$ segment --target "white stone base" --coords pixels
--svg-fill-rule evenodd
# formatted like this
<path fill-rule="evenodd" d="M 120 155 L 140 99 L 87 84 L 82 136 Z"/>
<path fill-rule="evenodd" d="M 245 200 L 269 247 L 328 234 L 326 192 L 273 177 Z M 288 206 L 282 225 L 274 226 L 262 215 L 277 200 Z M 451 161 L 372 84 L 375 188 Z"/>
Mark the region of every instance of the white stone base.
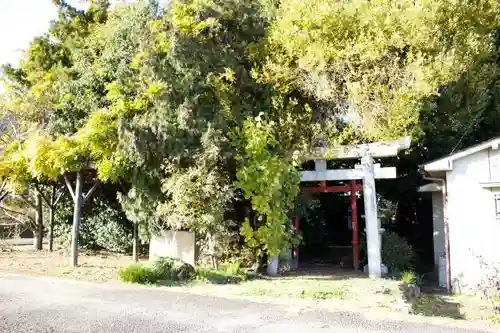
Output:
<path fill-rule="evenodd" d="M 279 261 L 279 257 L 277 256 L 270 258 L 270 259 L 267 266 L 267 274 L 270 276 L 276 276 L 278 275 Z"/>
<path fill-rule="evenodd" d="M 386 265 L 385 264 L 381 264 L 381 268 L 382 276 L 384 276 L 388 274 L 388 269 Z M 367 274 L 369 273 L 368 266 L 369 265 L 365 265 L 363 268 L 363 273 Z"/>

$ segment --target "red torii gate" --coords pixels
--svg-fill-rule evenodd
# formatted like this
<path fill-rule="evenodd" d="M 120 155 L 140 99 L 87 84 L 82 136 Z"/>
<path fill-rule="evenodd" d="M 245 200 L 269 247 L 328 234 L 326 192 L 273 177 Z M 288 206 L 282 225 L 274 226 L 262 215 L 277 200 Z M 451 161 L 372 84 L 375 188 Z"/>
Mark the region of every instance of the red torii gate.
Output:
<path fill-rule="evenodd" d="M 304 187 L 303 190 L 311 194 L 328 193 L 343 193 L 350 192 L 351 221 L 352 227 L 352 236 L 353 258 L 354 268 L 358 269 L 360 265 L 359 238 L 358 221 L 357 198 L 357 193 L 362 191 L 362 184 L 356 182 L 356 180 L 351 180 L 350 184 L 331 186 L 327 186 L 326 181 L 321 181 L 319 187 Z M 295 232 L 298 232 L 300 228 L 300 219 L 298 216 L 294 216 L 293 220 Z M 298 258 L 298 248 L 295 248 L 293 252 L 293 257 Z"/>
<path fill-rule="evenodd" d="M 306 189 L 311 193 L 344 192 L 350 192 L 351 198 L 353 260 L 355 268 L 359 269 L 359 234 L 357 216 L 357 208 L 356 193 L 363 191 L 367 237 L 369 276 L 380 277 L 382 272 L 380 226 L 377 214 L 375 179 L 396 179 L 396 167 L 383 167 L 379 164 L 374 164 L 374 157 L 380 158 L 396 156 L 399 151 L 410 147 L 411 137 L 406 137 L 398 140 L 329 148 L 319 148 L 307 156 L 306 160 L 315 160 L 315 171 L 301 171 L 301 182 L 320 182 L 320 186 Z M 338 169 L 328 170 L 326 159 L 361 159 L 361 164 L 352 169 Z M 350 181 L 349 185 L 327 186 L 326 181 Z M 294 229 L 299 232 L 299 217 L 295 216 L 293 220 Z M 298 266 L 298 247 L 291 252 Z M 358 184 L 355 180 L 362 180 L 362 184 Z"/>

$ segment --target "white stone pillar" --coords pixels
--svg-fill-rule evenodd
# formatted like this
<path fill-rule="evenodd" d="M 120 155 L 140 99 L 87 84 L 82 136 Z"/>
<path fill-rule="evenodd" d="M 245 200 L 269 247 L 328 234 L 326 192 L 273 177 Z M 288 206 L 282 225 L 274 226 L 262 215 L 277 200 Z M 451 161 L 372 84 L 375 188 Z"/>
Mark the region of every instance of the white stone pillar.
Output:
<path fill-rule="evenodd" d="M 365 219 L 367 235 L 368 268 L 369 276 L 372 277 L 377 278 L 382 276 L 381 245 L 381 240 L 378 219 L 376 197 L 375 178 L 373 160 L 373 156 L 363 156 L 361 162 L 363 173 L 363 189 L 365 213 Z"/>

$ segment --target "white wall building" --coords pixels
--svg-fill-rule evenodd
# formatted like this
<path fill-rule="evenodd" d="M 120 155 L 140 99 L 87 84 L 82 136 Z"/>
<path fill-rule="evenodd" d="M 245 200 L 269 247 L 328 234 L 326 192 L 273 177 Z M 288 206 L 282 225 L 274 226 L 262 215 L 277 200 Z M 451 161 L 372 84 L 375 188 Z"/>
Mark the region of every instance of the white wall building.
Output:
<path fill-rule="evenodd" d="M 446 219 L 448 223 L 449 265 L 449 279 L 453 290 L 459 292 L 474 292 L 480 282 L 490 274 L 492 269 L 500 259 L 500 137 L 426 164 L 424 168 L 429 177 L 445 180 L 445 189 L 444 193 L 442 183 L 438 180 L 429 180 L 433 182 L 420 188 L 420 192 L 432 192 L 435 264 L 439 264 L 439 256 L 445 256 L 446 235 L 444 226 Z M 440 269 L 440 281 L 446 281 L 446 269 Z M 443 202 L 446 197 L 446 206 Z M 480 262 L 486 262 L 486 266 Z"/>

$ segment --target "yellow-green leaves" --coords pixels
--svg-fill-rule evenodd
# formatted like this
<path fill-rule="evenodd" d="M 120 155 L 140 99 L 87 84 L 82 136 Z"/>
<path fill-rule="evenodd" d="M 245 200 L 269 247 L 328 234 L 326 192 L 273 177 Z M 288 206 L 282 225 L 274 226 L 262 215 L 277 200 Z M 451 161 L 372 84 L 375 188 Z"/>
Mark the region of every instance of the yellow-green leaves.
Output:
<path fill-rule="evenodd" d="M 255 118 L 248 118 L 244 123 L 241 130 L 235 131 L 233 141 L 240 153 L 237 158 L 239 165 L 237 172 L 235 186 L 241 189 L 246 199 L 251 201 L 253 209 L 262 216 L 255 231 L 248 222 L 244 223 L 240 231 L 245 238 L 249 247 L 254 248 L 259 244 L 272 256 L 281 254 L 290 243 L 291 237 L 288 214 L 293 208 L 299 188 L 299 176 L 294 164 L 293 156 L 289 156 L 280 154 L 280 146 L 274 128 L 274 122 L 264 120 L 262 114 Z"/>
<path fill-rule="evenodd" d="M 203 30 L 209 27 L 216 26 L 218 22 L 213 16 L 206 19 L 199 19 L 198 14 L 208 7 L 207 1 L 194 0 L 189 3 L 183 3 L 178 1 L 174 2 L 171 9 L 172 17 L 172 25 L 181 32 L 188 35 L 196 36 Z"/>
<path fill-rule="evenodd" d="M 425 98 L 437 95 L 441 86 L 454 82 L 479 59 L 490 56 L 495 47 L 494 31 L 500 24 L 500 6 L 497 0 L 472 1 L 448 0 L 439 1 L 423 0 L 361 0 L 357 1 L 343 0 L 338 1 L 322 0 L 286 0 L 281 2 L 277 17 L 270 30 L 267 46 L 269 58 L 263 63 L 259 78 L 285 91 L 299 90 L 317 99 L 334 105 L 339 100 L 345 100 L 350 108 L 349 112 L 359 117 L 358 130 L 371 139 L 392 138 L 408 134 L 419 135 L 420 102 Z"/>

